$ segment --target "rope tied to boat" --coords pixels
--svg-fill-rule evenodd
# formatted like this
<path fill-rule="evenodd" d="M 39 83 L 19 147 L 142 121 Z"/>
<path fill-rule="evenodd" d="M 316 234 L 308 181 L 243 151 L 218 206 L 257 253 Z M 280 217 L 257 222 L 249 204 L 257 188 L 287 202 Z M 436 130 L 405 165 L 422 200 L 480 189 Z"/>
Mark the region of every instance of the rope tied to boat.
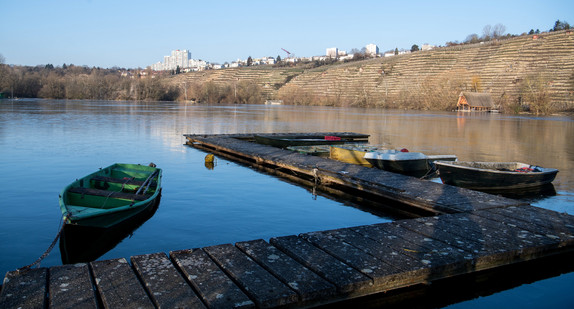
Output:
<path fill-rule="evenodd" d="M 20 268 L 16 270 L 18 273 L 23 273 L 28 271 L 33 267 L 40 264 L 50 253 L 58 241 L 64 229 L 65 224 L 62 222 L 65 222 L 66 218 L 65 219 L 65 215 L 60 221 L 60 228 L 55 238 L 52 242 L 48 248 L 37 260 L 30 264 Z"/>
<path fill-rule="evenodd" d="M 313 171 L 314 183 L 312 190 L 312 195 L 314 200 L 318 199 L 317 198 L 316 189 L 321 180 L 318 173 L 319 173 L 319 169 L 317 168 L 313 168 L 312 173 Z"/>
<path fill-rule="evenodd" d="M 121 192 L 125 189 L 125 185 L 129 182 L 135 179 L 135 177 L 124 177 L 124 181 L 125 182 L 121 183 L 121 188 L 119 192 Z"/>
<path fill-rule="evenodd" d="M 421 177 L 418 179 L 429 179 L 433 178 L 439 174 L 437 169 L 435 169 L 431 167 L 429 167 L 429 168 L 425 174 Z"/>

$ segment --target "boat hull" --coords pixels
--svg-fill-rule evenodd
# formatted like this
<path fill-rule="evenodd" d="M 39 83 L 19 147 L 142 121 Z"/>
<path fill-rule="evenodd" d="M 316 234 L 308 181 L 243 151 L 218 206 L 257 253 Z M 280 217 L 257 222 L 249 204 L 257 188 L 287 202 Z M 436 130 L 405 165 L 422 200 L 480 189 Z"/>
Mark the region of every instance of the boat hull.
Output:
<path fill-rule="evenodd" d="M 435 171 L 436 168 L 434 162 L 438 159 L 454 161 L 458 158 L 453 155 L 446 155 L 428 156 L 421 153 L 413 152 L 408 152 L 404 153 L 396 150 L 387 150 L 389 151 L 377 152 L 370 152 L 366 153 L 364 158 L 375 167 L 388 171 L 416 177 L 422 177 Z"/>
<path fill-rule="evenodd" d="M 369 159 L 367 160 L 374 166 L 380 169 L 396 173 L 413 176 L 422 176 L 432 169 L 432 167 L 426 159 L 400 160 Z"/>
<path fill-rule="evenodd" d="M 551 183 L 556 177 L 558 170 L 538 167 L 541 172 L 523 172 L 514 170 L 530 167 L 530 165 L 518 162 L 497 163 L 491 162 L 440 162 L 436 162 L 440 177 L 443 183 L 476 190 L 512 190 L 542 186 Z"/>
<path fill-rule="evenodd" d="M 342 145 L 338 146 L 330 146 L 330 158 L 336 160 L 343 162 L 348 163 L 359 165 L 371 168 L 373 165 L 368 161 L 364 158 L 365 154 L 369 151 L 377 149 L 377 146 L 348 146 L 350 147 Z"/>
<path fill-rule="evenodd" d="M 149 201 L 136 207 L 132 207 L 121 211 L 112 212 L 100 215 L 81 218 L 76 218 L 72 217 L 67 219 L 64 223 L 69 224 L 78 225 L 92 227 L 107 228 L 118 225 L 125 221 L 146 211 L 146 209 L 153 207 L 156 201 Z"/>
<path fill-rule="evenodd" d="M 308 135 L 301 134 L 297 135 L 254 135 L 254 139 L 256 143 L 282 148 L 286 148 L 290 146 L 302 146 L 325 145 L 333 145 L 349 143 L 367 142 L 369 135 L 361 134 L 341 134 L 333 136 L 323 135 Z"/>
<path fill-rule="evenodd" d="M 64 264 L 87 263 L 96 260 L 114 248 L 126 238 L 132 236 L 136 230 L 155 214 L 160 202 L 161 193 L 154 205 L 147 207 L 140 212 L 122 221 L 122 223 L 114 225 L 108 228 L 103 228 L 73 224 L 66 224 L 62 231 L 59 244 L 62 263 Z"/>
<path fill-rule="evenodd" d="M 138 214 L 155 205 L 161 192 L 161 169 L 153 167 L 131 164 L 114 164 L 75 181 L 66 187 L 60 195 L 59 201 L 65 224 L 70 224 L 94 227 L 108 228 L 118 224 Z"/>

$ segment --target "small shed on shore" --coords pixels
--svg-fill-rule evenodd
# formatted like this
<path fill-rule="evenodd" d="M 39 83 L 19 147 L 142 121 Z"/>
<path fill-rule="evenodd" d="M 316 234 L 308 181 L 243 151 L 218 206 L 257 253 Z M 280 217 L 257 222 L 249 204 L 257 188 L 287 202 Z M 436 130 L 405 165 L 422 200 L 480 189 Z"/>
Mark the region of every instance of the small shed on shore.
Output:
<path fill-rule="evenodd" d="M 465 92 L 461 92 L 457 104 L 457 110 L 466 111 L 489 111 L 494 108 L 494 104 L 492 99 L 489 93 Z"/>

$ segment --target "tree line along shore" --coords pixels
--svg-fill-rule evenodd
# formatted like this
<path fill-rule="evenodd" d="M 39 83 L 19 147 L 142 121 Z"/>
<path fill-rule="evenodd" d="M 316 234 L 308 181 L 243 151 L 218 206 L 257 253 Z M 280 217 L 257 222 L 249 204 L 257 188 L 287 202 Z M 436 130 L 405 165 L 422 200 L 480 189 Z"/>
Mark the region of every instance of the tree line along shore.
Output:
<path fill-rule="evenodd" d="M 375 107 L 429 110 L 451 110 L 455 108 L 459 94 L 464 91 L 488 92 L 501 111 L 507 113 L 531 112 L 538 114 L 549 114 L 559 112 L 574 112 L 574 34 L 571 29 L 545 33 L 524 35 L 501 40 L 443 47 L 428 51 L 419 51 L 408 54 L 342 63 L 300 63 L 290 66 L 261 66 L 214 70 L 177 74 L 147 70 L 104 69 L 70 65 L 55 67 L 51 65 L 31 67 L 0 64 L 0 91 L 3 98 L 14 97 L 69 99 L 169 101 L 189 101 L 211 103 L 261 104 L 268 100 L 282 100 L 283 104 Z"/>

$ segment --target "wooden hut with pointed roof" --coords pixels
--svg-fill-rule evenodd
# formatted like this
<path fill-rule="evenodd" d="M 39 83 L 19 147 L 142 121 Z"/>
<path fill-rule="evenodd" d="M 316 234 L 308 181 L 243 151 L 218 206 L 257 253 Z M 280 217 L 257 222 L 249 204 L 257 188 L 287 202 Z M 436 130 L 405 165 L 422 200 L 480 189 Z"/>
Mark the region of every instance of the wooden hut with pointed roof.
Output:
<path fill-rule="evenodd" d="M 495 106 L 491 97 L 489 93 L 465 92 L 461 92 L 457 104 L 457 110 L 462 111 L 489 111 L 493 110 Z"/>

